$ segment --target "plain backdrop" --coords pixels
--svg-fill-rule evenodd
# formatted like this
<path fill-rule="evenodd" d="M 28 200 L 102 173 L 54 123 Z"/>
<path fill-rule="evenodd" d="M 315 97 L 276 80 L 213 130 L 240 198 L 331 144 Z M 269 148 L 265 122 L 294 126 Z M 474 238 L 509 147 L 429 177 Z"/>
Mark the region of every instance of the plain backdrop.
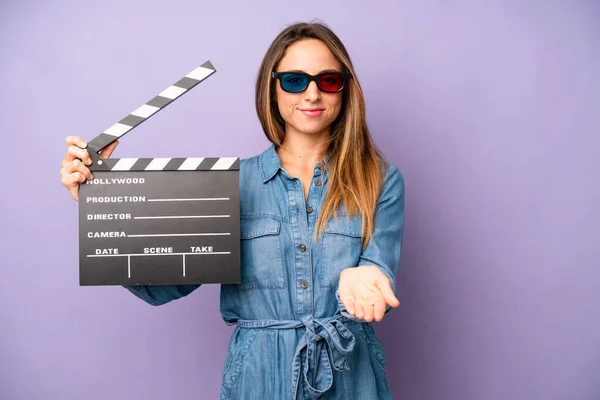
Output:
<path fill-rule="evenodd" d="M 591 400 L 600 397 L 600 235 L 600 139 L 600 4 L 596 1 L 291 1 L 36 1 L 0 1 L 0 134 L 1 140 L 0 341 L 0 400 L 85 400 L 217 399 L 230 328 L 219 315 L 218 285 L 203 287 L 188 297 L 161 307 L 150 307 L 120 287 L 79 287 L 77 205 L 61 185 L 59 172 L 66 135 L 80 135 L 88 141 L 206 60 L 211 60 L 219 72 L 122 139 L 114 157 L 247 157 L 262 151 L 268 145 L 254 112 L 254 79 L 265 51 L 278 32 L 293 22 L 320 19 L 337 32 L 349 50 L 367 100 L 368 122 L 375 140 L 390 162 L 399 166 L 406 180 L 406 223 L 398 289 L 402 305 L 375 327 L 387 350 L 387 370 L 395 398 L 409 400 Z"/>

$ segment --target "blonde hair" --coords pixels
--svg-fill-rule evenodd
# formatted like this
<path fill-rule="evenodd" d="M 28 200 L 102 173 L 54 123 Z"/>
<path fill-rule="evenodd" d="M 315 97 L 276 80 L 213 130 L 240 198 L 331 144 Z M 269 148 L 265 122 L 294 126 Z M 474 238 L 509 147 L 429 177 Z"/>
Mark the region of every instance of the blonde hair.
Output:
<path fill-rule="evenodd" d="M 383 157 L 373 143 L 366 122 L 366 107 L 363 93 L 348 53 L 341 41 L 327 26 L 321 23 L 298 23 L 288 27 L 279 34 L 271 44 L 264 57 L 258 73 L 255 91 L 255 103 L 257 114 L 265 134 L 271 143 L 281 146 L 285 135 L 285 123 L 274 100 L 276 87 L 270 73 L 276 70 L 288 47 L 299 40 L 316 39 L 324 43 L 343 67 L 344 71 L 353 74 L 343 91 L 342 107 L 336 120 L 331 124 L 328 161 L 325 167 L 329 176 L 329 187 L 315 228 L 315 237 L 320 233 L 330 218 L 337 215 L 337 211 L 342 205 L 348 216 L 362 215 L 362 224 L 363 248 L 369 241 L 373 232 L 374 216 L 384 174 L 382 167 Z"/>

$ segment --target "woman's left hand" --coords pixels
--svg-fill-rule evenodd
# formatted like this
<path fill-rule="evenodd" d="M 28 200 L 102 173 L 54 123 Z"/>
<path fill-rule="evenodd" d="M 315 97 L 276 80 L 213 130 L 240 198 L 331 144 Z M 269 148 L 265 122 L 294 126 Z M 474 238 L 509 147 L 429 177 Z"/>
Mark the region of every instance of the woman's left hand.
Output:
<path fill-rule="evenodd" d="M 347 312 L 357 318 L 370 322 L 374 320 L 378 322 L 382 320 L 386 310 L 387 305 L 393 307 L 397 307 L 401 304 L 394 294 L 388 279 L 377 266 L 361 266 L 345 269 L 341 272 L 338 289 L 340 299 L 346 308 Z"/>

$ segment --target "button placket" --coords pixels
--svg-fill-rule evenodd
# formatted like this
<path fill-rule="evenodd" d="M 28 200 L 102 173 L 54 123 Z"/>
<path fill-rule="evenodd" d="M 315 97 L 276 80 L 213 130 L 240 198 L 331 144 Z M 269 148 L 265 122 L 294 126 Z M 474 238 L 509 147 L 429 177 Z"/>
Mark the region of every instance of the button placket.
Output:
<path fill-rule="evenodd" d="M 288 193 L 288 204 L 290 215 L 290 227 L 295 245 L 294 257 L 295 261 L 296 288 L 295 292 L 296 300 L 296 311 L 299 316 L 303 316 L 313 312 L 311 292 L 301 286 L 303 282 L 311 282 L 310 247 L 309 238 L 306 232 L 307 228 L 305 220 L 306 212 L 305 210 L 306 206 L 302 185 L 298 178 L 290 178 L 286 186 Z"/>
<path fill-rule="evenodd" d="M 312 233 L 317 217 L 317 211 L 313 205 L 317 204 L 322 195 L 322 188 L 323 182 L 321 178 L 323 177 L 319 170 L 315 169 L 313 178 L 306 201 L 307 206 L 306 207 L 307 219 L 309 231 Z"/>

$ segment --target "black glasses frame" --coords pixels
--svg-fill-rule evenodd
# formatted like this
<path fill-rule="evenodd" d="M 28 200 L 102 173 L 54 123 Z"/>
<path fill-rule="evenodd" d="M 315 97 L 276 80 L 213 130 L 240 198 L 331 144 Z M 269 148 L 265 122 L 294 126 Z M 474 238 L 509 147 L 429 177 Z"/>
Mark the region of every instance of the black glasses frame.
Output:
<path fill-rule="evenodd" d="M 352 74 L 348 72 L 337 72 L 339 71 L 324 72 L 314 75 L 309 74 L 304 72 L 289 71 L 287 72 L 272 72 L 272 79 L 279 79 L 281 89 L 289 93 L 300 93 L 306 90 L 310 84 L 310 82 L 314 81 L 320 91 L 327 93 L 337 93 L 342 91 L 345 87 L 348 80 L 352 78 Z M 286 74 L 294 74 L 301 75 L 307 78 L 307 84 L 300 90 L 286 90 L 281 83 L 281 77 Z M 319 79 L 325 75 L 337 75 L 342 76 L 343 80 L 342 87 L 338 90 L 333 91 L 329 90 L 325 90 L 321 87 L 319 83 Z"/>

